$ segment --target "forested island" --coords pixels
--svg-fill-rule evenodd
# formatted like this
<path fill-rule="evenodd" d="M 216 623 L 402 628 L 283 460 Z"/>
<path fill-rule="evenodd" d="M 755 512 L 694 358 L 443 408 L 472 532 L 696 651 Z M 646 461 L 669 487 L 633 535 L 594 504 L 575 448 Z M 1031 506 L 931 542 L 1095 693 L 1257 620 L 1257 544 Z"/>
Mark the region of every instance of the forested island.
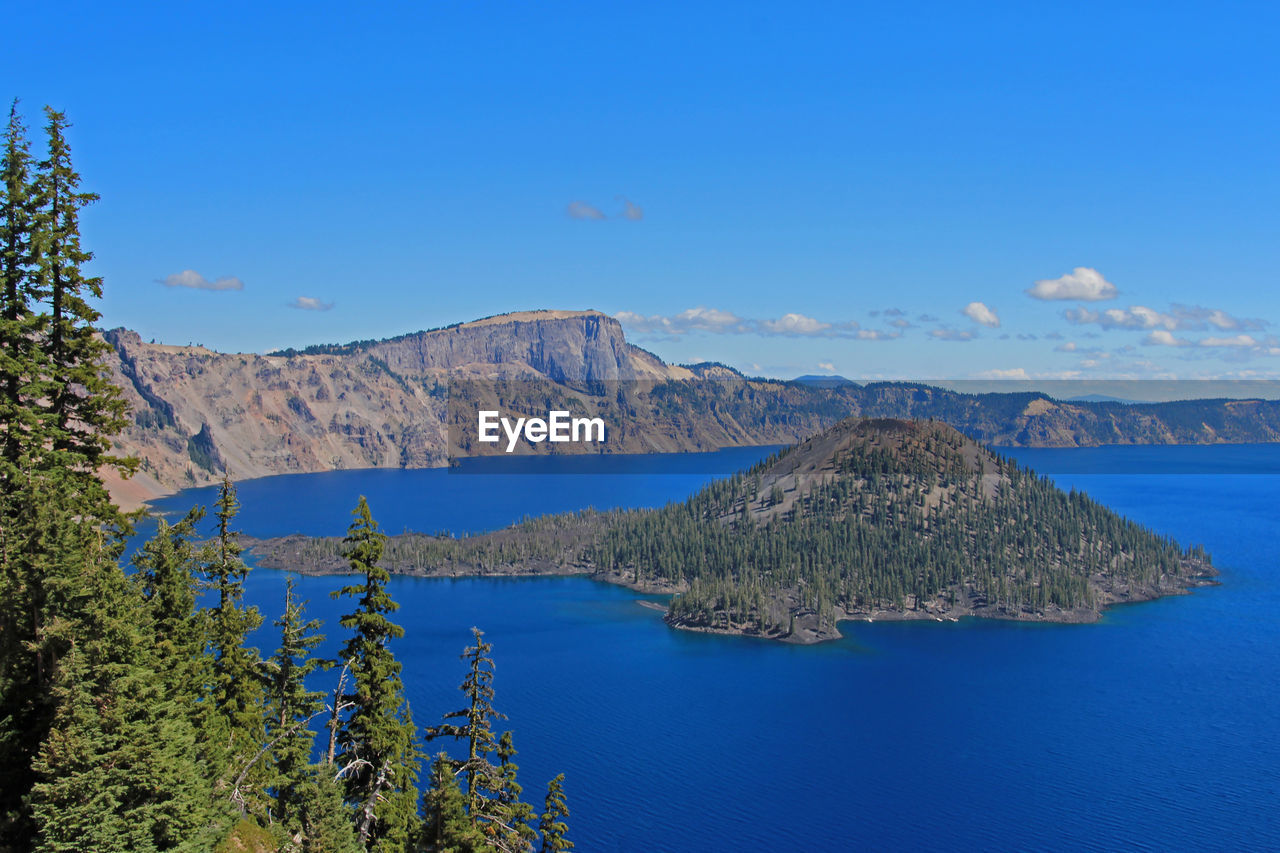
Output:
<path fill-rule="evenodd" d="M 762 636 L 796 642 L 814 642 L 838 636 L 840 619 L 953 619 L 965 616 L 1064 622 L 1092 622 L 1110 604 L 1148 600 L 1209 583 L 1215 572 L 1202 548 L 1185 548 L 1122 517 L 1077 491 L 1065 492 L 940 422 L 851 418 L 730 478 L 714 482 L 686 501 L 654 510 L 588 511 L 532 519 L 500 531 L 462 538 L 409 533 L 390 538 L 384 558 L 389 571 L 430 576 L 548 574 L 585 574 L 645 591 L 673 593 L 666 620 L 675 627 Z M 246 542 L 263 566 L 306 572 L 342 571 L 341 540 L 293 536 Z"/>

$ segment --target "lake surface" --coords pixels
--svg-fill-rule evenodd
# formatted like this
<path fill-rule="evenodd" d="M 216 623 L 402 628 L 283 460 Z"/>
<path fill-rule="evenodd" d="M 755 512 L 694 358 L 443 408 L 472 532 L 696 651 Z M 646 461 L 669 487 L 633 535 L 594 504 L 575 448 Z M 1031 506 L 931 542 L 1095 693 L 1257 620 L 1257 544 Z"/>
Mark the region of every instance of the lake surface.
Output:
<path fill-rule="evenodd" d="M 433 580 L 394 578 L 390 587 L 408 635 L 396 644 L 416 722 L 422 727 L 461 705 L 462 649 L 477 624 L 495 645 L 497 707 L 510 716 L 526 798 L 540 807 L 547 779 L 564 771 L 572 838 L 582 851 L 1117 849 L 1280 849 L 1280 445 L 1244 448 L 1108 448 L 1074 451 L 1003 451 L 1162 533 L 1205 544 L 1221 571 L 1222 586 L 1111 611 L 1099 625 L 1021 625 L 996 622 L 844 624 L 846 639 L 810 648 L 674 631 L 627 590 L 577 578 L 517 580 Z M 702 462 L 700 473 L 616 476 L 533 475 L 455 476 L 439 471 L 373 471 L 271 478 L 241 483 L 241 529 L 254 535 L 341 533 L 361 492 L 386 530 L 479 530 L 550 510 L 659 503 L 685 497 L 709 477 Z M 347 603 L 328 599 L 340 578 L 312 577 L 299 584 L 337 647 Z M 272 620 L 281 608 L 285 575 L 260 569 L 250 575 L 247 596 Z M 163 509 L 186 508 L 203 490 L 166 499 Z M 750 449 L 725 460 L 746 465 L 764 452 Z M 264 632 L 258 642 L 267 651 L 276 641 Z"/>

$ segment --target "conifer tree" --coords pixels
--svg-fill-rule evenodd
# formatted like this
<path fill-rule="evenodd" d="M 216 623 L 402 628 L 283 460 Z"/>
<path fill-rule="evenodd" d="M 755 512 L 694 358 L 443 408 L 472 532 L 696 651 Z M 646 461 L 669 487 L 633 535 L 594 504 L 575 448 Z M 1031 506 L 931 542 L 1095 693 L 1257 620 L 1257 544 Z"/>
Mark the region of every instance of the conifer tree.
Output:
<path fill-rule="evenodd" d="M 60 530 L 56 555 L 79 569 L 77 582 L 57 591 L 64 600 L 60 618 L 51 630 L 63 647 L 51 693 L 57 711 L 34 766 L 38 779 L 30 794 L 39 851 L 122 850 L 208 850 L 220 827 L 207 779 L 195 762 L 195 733 L 183 704 L 166 695 L 165 684 L 150 664 L 155 659 L 144 621 L 137 618 L 140 602 L 136 587 L 117 565 L 118 550 L 105 546 L 97 531 L 66 524 Z"/>
<path fill-rule="evenodd" d="M 380 562 L 386 537 L 377 528 L 365 498 L 361 496 L 343 544 L 353 572 L 363 576 L 363 582 L 349 585 L 333 593 L 334 597 L 345 596 L 356 599 L 356 610 L 342 617 L 339 624 L 353 631 L 340 656 L 350 667 L 353 691 L 342 698 L 353 707 L 338 739 L 338 764 L 345 783 L 346 799 L 357 808 L 356 824 L 359 841 L 370 850 L 397 851 L 408 849 L 417 819 L 417 778 L 419 761 L 415 730 L 403 692 L 400 666 L 387 644 L 403 636 L 404 629 L 387 618 L 400 607 L 385 589 L 390 576 Z"/>
<path fill-rule="evenodd" d="M 423 798 L 424 826 L 424 840 L 427 849 L 433 853 L 471 853 L 485 849 L 485 838 L 472 824 L 466 812 L 464 796 L 458 783 L 453 762 L 445 752 L 437 755 L 432 763 L 428 788 Z"/>
<path fill-rule="evenodd" d="M 106 456 L 111 436 L 124 426 L 125 406 L 119 392 L 108 380 L 103 358 L 107 349 L 93 325 L 99 316 L 85 298 L 101 296 L 101 281 L 84 278 L 80 266 L 92 257 L 81 249 L 77 211 L 93 197 L 80 191 L 65 138 L 66 118 L 49 109 L 48 156 L 33 167 L 24 129 L 14 106 L 5 132 L 0 233 L 0 351 L 0 600 L 0 756 L 6 769 L 0 788 L 0 831 L 18 847 L 26 846 L 35 825 L 17 798 L 31 785 L 34 751 L 48 738 L 58 704 L 71 696 L 63 688 L 55 695 L 54 684 L 67 678 L 58 665 L 73 643 L 84 590 L 121 571 L 114 561 L 128 523 L 111 501 L 97 470 L 109 464 L 127 473 L 134 462 Z M 98 543 L 92 561 L 82 546 L 87 540 Z"/>
<path fill-rule="evenodd" d="M 565 820 L 569 814 L 562 786 L 565 774 L 559 774 L 549 782 L 539 827 L 542 838 L 541 853 L 557 853 L 573 849 L 574 844 L 565 837 L 568 830 Z"/>
<path fill-rule="evenodd" d="M 80 191 L 80 177 L 73 166 L 65 132 L 70 125 L 63 113 L 46 106 L 47 157 L 40 162 L 34 184 L 36 209 L 33 223 L 40 290 L 47 295 L 50 313 L 43 343 L 48 373 L 46 388 L 52 447 L 61 456 L 56 463 L 60 471 L 76 473 L 82 498 L 97 511 L 110 514 L 110 499 L 95 474 L 102 463 L 131 472 L 137 461 L 109 458 L 110 437 L 126 427 L 126 403 L 104 367 L 103 360 L 111 348 L 94 327 L 101 315 L 87 300 L 102 297 L 102 279 L 86 276 L 82 267 L 94 257 L 80 245 L 79 210 L 99 199 L 98 194 Z"/>
<path fill-rule="evenodd" d="M 305 603 L 296 598 L 294 577 L 287 579 L 284 613 L 275 623 L 281 630 L 281 645 L 268 662 L 270 677 L 267 729 L 274 765 L 272 785 L 275 793 L 274 817 L 288 828 L 299 823 L 306 785 L 313 784 L 310 760 L 315 736 L 309 722 L 324 709 L 324 692 L 307 689 L 306 680 L 311 673 L 330 666 L 331 662 L 313 656 L 313 650 L 324 638 L 317 633 L 321 623 L 318 619 L 305 619 Z"/>
<path fill-rule="evenodd" d="M 464 808 L 469 823 L 489 845 L 501 850 L 530 850 L 534 834 L 529 824 L 533 817 L 532 808 L 519 800 L 521 789 L 516 779 L 517 767 L 512 760 L 516 753 L 509 731 L 499 739 L 495 738 L 492 722 L 506 717 L 494 709 L 492 644 L 483 641 L 483 631 L 472 627 L 474 643 L 463 651 L 462 659 L 468 662 L 468 671 L 460 688 L 467 698 L 467 707 L 443 715 L 446 722 L 428 730 L 428 739 L 451 737 L 467 744 L 467 758 L 453 761 L 451 767 L 455 775 L 465 774 Z M 489 757 L 496 751 L 500 764 L 494 766 Z M 433 819 L 428 809 L 428 824 Z"/>
<path fill-rule="evenodd" d="M 31 782 L 30 766 L 43 729 L 32 702 L 40 690 L 30 649 L 35 628 L 31 541 L 36 532 L 32 525 L 30 475 L 38 449 L 39 413 L 34 404 L 41 375 L 35 336 L 39 325 L 32 218 L 34 214 L 30 145 L 14 100 L 5 131 L 0 172 L 0 422 L 0 765 L 10 770 L 0 776 L 0 839 L 23 835 L 21 799 Z"/>
<path fill-rule="evenodd" d="M 340 782 L 334 779 L 328 766 L 313 767 L 309 783 L 300 789 L 298 809 L 301 828 L 301 853 L 361 853 L 364 849 L 357 839 L 353 824 L 353 813 L 343 800 L 343 788 Z"/>
<path fill-rule="evenodd" d="M 257 649 L 246 646 L 247 636 L 261 625 L 262 618 L 257 608 L 242 606 L 244 582 L 249 569 L 240 557 L 241 549 L 230 526 L 239 508 L 234 485 L 224 475 L 214 513 L 218 534 L 204 554 L 204 570 L 210 589 L 217 599 L 208 616 L 209 669 L 211 674 L 209 711 L 205 734 L 211 762 L 222 767 L 221 783 L 242 813 L 261 810 L 264 805 L 256 795 L 268 783 L 269 767 L 257 760 L 265 742 L 265 667 Z M 248 768 L 250 785 L 238 786 L 234 784 Z"/>

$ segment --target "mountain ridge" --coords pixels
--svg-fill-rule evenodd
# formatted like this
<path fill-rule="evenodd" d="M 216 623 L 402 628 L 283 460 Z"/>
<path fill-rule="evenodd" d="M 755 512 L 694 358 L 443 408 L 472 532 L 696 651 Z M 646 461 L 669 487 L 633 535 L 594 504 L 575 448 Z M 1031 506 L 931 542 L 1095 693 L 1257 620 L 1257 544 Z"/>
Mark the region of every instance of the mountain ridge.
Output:
<path fill-rule="evenodd" d="M 527 388 L 579 399 L 614 417 L 620 437 L 608 452 L 681 452 L 714 450 L 726 446 L 789 444 L 814 434 L 849 415 L 943 419 L 975 438 L 995 445 L 1065 447 L 1131 443 L 1211 443 L 1280 441 L 1280 401 L 1230 400 L 1125 405 L 1058 401 L 1038 392 L 968 394 L 907 382 L 829 384 L 752 378 L 722 364 L 673 365 L 627 341 L 620 322 L 598 311 L 519 311 L 390 338 L 259 355 L 143 342 L 138 333 L 118 328 L 103 334 L 113 347 L 107 367 L 133 409 L 131 424 L 117 440 L 115 452 L 139 457 L 143 468 L 131 483 L 112 482 L 113 491 L 134 503 L 181 488 L 213 483 L 226 472 L 237 478 L 370 467 L 410 468 L 444 466 L 449 458 L 449 387 L 460 382 L 530 382 Z"/>

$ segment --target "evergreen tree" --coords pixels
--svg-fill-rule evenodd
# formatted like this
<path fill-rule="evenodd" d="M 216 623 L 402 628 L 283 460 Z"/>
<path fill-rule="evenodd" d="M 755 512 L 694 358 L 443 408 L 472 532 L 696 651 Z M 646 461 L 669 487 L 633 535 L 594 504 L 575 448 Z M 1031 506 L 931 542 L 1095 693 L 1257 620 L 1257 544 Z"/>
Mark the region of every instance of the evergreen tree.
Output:
<path fill-rule="evenodd" d="M 532 826 L 535 816 L 532 806 L 520 800 L 522 786 L 517 782 L 518 765 L 513 761 L 518 751 L 514 748 L 512 732 L 506 730 L 499 740 L 497 751 L 501 781 L 494 809 L 498 823 L 507 828 L 504 834 L 513 849 L 530 849 L 537 835 Z"/>
<path fill-rule="evenodd" d="M 353 690 L 341 698 L 353 708 L 338 738 L 338 764 L 345 783 L 346 799 L 357 808 L 356 825 L 360 842 L 370 850 L 401 851 L 408 848 L 417 817 L 417 779 L 419 760 L 414 725 L 402 692 L 401 666 L 388 647 L 388 641 L 402 637 L 405 631 L 387 617 L 399 607 L 386 590 L 389 574 L 379 563 L 386 538 L 372 518 L 366 499 L 361 495 L 344 543 L 353 573 L 363 576 L 363 582 L 349 585 L 333 593 L 334 597 L 345 596 L 356 599 L 356 610 L 342 617 L 339 624 L 353 631 L 340 656 L 350 667 Z"/>
<path fill-rule="evenodd" d="M 65 132 L 70 125 L 63 113 L 46 106 L 47 158 L 40 162 L 34 185 L 36 210 L 34 220 L 35 243 L 40 290 L 47 295 L 50 313 L 43 343 L 49 376 L 46 388 L 52 446 L 60 455 L 57 465 L 60 471 L 77 473 L 83 499 L 101 513 L 110 507 L 110 500 L 95 473 L 103 463 L 131 472 L 137 461 L 109 458 L 110 437 L 126 427 L 126 405 L 118 388 L 111 381 L 102 361 L 111 348 L 94 326 L 101 315 L 87 300 L 102 297 L 102 279 L 85 275 L 82 268 L 94 255 L 82 248 L 79 231 L 79 210 L 99 199 L 96 193 L 80 192 L 80 177 L 73 167 Z"/>
<path fill-rule="evenodd" d="M 82 592 L 119 567 L 100 560 L 101 554 L 116 553 L 128 523 L 113 504 L 97 473 L 101 465 L 113 465 L 128 474 L 134 461 L 106 457 L 112 435 L 124 426 L 125 407 L 119 391 L 109 382 L 103 360 L 107 347 L 92 324 L 99 318 L 85 298 L 101 296 L 101 281 L 83 278 L 79 266 L 92 257 L 80 247 L 77 210 L 93 197 L 78 191 L 79 178 L 71 164 L 63 116 L 48 109 L 48 157 L 32 167 L 25 131 L 14 105 L 5 133 L 0 206 L 0 473 L 0 737 L 0 757 L 6 770 L 0 783 L 0 834 L 16 848 L 28 847 L 34 825 L 18 798 L 32 782 L 34 752 L 50 733 L 58 703 L 70 698 L 64 690 L 55 695 L 54 682 L 65 678 L 58 665 L 76 637 L 75 621 Z M 86 540 L 99 543 L 93 561 L 84 560 Z"/>
<path fill-rule="evenodd" d="M 324 710 L 324 693 L 307 689 L 306 679 L 313 672 L 330 666 L 332 662 L 313 657 L 313 650 L 324 639 L 318 632 L 320 620 L 305 618 L 305 603 L 295 598 L 295 578 L 287 579 L 284 613 L 275 623 L 281 630 L 281 645 L 268 662 L 270 677 L 267 731 L 274 763 L 275 820 L 293 828 L 300 820 L 304 788 L 314 782 L 310 761 L 315 736 L 310 721 Z"/>
<path fill-rule="evenodd" d="M 244 580 L 250 570 L 240 557 L 241 549 L 230 526 L 239 508 L 233 483 L 224 475 L 214 513 L 218 535 L 204 553 L 204 572 L 216 602 L 208 614 L 208 645 L 211 679 L 205 735 L 212 764 L 222 767 L 220 785 L 243 813 L 250 811 L 261 814 L 266 809 L 260 793 L 269 781 L 269 767 L 258 759 L 266 741 L 265 718 L 265 667 L 257 649 L 246 646 L 247 636 L 261 625 L 262 618 L 257 608 L 242 606 Z M 247 770 L 248 776 L 236 785 Z"/>
<path fill-rule="evenodd" d="M 509 731 L 499 739 L 495 738 L 492 722 L 506 717 L 494 709 L 492 644 L 483 641 L 483 632 L 473 626 L 474 645 L 465 648 L 462 659 L 468 662 L 468 671 L 460 688 L 467 698 L 467 707 L 444 715 L 445 723 L 429 729 L 428 738 L 451 737 L 467 744 L 467 759 L 453 761 L 451 768 L 455 775 L 466 774 L 466 785 L 463 804 L 469 823 L 489 845 L 500 850 L 530 850 L 534 834 L 529 824 L 533 817 L 532 808 L 518 799 L 522 789 L 516 779 L 517 767 L 512 760 L 516 754 Z M 500 764 L 494 766 L 489 757 L 496 751 Z M 428 823 L 433 818 L 428 810 Z"/>
<path fill-rule="evenodd" d="M 63 526 L 57 555 L 79 568 L 78 582 L 58 592 L 65 596 L 62 616 L 52 630 L 65 650 L 59 658 L 52 694 L 57 706 L 51 729 L 33 766 L 39 778 L 30 795 L 39 851 L 124 850 L 138 851 L 203 850 L 210 848 L 218 831 L 219 816 L 212 808 L 208 781 L 195 762 L 195 734 L 183 704 L 166 695 L 165 682 L 149 664 L 155 659 L 144 620 L 136 619 L 140 604 L 136 589 L 117 564 L 118 550 L 104 547 L 98 532 L 78 526 Z"/>
<path fill-rule="evenodd" d="M 570 815 L 562 788 L 564 774 L 559 774 L 550 781 L 539 826 L 542 838 L 541 853 L 556 853 L 572 849 L 575 845 L 565 837 L 568 829 L 565 819 Z"/>
<path fill-rule="evenodd" d="M 464 796 L 458 783 L 453 762 L 445 752 L 437 755 L 431 765 L 430 782 L 423 799 L 424 825 L 424 841 L 428 850 L 434 853 L 471 853 L 485 849 L 485 838 L 473 825 L 467 814 Z"/>
<path fill-rule="evenodd" d="M 21 800 L 31 782 L 30 766 L 43 729 L 33 701 L 40 689 L 30 648 L 35 627 L 30 541 L 33 536 L 30 475 L 38 452 L 39 412 L 32 402 L 39 397 L 37 384 L 41 376 L 36 335 L 40 321 L 35 309 L 38 298 L 34 274 L 32 162 L 26 132 L 14 100 L 3 140 L 3 158 L 0 162 L 0 364 L 0 765 L 8 769 L 0 777 L 0 839 L 24 837 Z"/>
<path fill-rule="evenodd" d="M 301 853 L 360 853 L 364 849 L 358 841 L 353 826 L 353 813 L 343 800 L 343 787 L 332 775 L 327 766 L 312 768 L 309 783 L 299 789 L 298 812 L 301 829 Z"/>

